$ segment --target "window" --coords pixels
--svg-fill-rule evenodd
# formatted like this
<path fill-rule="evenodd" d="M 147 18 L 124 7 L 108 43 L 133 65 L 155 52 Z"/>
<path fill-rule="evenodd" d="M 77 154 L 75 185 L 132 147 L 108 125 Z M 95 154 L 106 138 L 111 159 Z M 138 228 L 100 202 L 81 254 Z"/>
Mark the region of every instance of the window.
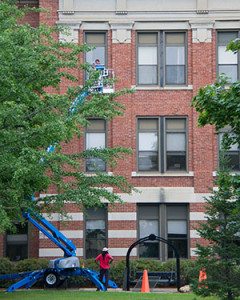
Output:
<path fill-rule="evenodd" d="M 96 148 L 102 148 L 102 149 L 106 147 L 106 122 L 105 120 L 97 119 L 90 119 L 90 124 L 86 126 L 85 143 L 85 148 L 86 150 Z M 106 171 L 106 165 L 104 161 L 99 158 L 90 157 L 86 159 L 86 162 L 85 166 L 86 172 L 94 172 L 97 170 L 99 170 L 103 172 Z"/>
<path fill-rule="evenodd" d="M 217 71 L 218 75 L 223 74 L 228 77 L 231 83 L 236 81 L 239 77 L 239 55 L 235 54 L 231 51 L 226 51 L 226 47 L 230 42 L 233 39 L 237 38 L 240 34 L 236 31 L 230 32 L 222 31 L 224 32 L 218 32 L 217 35 Z"/>
<path fill-rule="evenodd" d="M 159 32 L 139 32 L 137 35 L 137 85 L 158 85 L 162 86 L 167 85 L 186 85 L 186 32 L 165 32 L 161 31 Z"/>
<path fill-rule="evenodd" d="M 139 229 L 139 238 L 141 238 L 151 235 L 149 234 L 154 234 L 159 237 L 159 209 L 158 205 L 146 206 L 147 205 L 142 205 L 138 207 Z M 155 241 L 146 241 L 143 245 L 139 247 L 139 257 L 144 258 L 142 257 L 151 258 L 159 258 L 159 243 Z"/>
<path fill-rule="evenodd" d="M 6 235 L 6 257 L 7 257 L 12 261 L 17 261 L 22 260 L 28 258 L 28 225 L 27 223 L 24 225 L 16 224 L 17 229 L 17 233 L 13 233 L 7 232 Z"/>
<path fill-rule="evenodd" d="M 138 234 L 139 238 L 141 238 L 154 234 L 163 238 L 170 241 L 176 248 L 181 258 L 188 258 L 188 206 L 179 204 L 178 205 L 172 204 L 139 204 L 137 212 L 138 214 Z M 139 246 L 139 257 L 144 258 L 152 258 L 165 260 L 171 258 L 175 258 L 173 248 L 162 242 L 154 241 L 148 241 Z"/>
<path fill-rule="evenodd" d="M 87 209 L 86 213 L 85 224 L 85 257 L 88 258 L 92 258 L 97 256 L 101 251 L 103 247 L 107 246 L 107 225 L 106 227 L 107 221 L 107 209 L 104 207 L 102 207 L 97 209 L 91 208 Z"/>
<path fill-rule="evenodd" d="M 182 205 L 167 205 L 167 239 L 175 246 L 179 253 L 180 257 L 185 258 L 187 258 L 188 249 L 187 230 L 187 207 Z M 168 258 L 172 258 L 174 257 L 174 253 L 173 249 L 169 246 L 168 247 Z"/>
<path fill-rule="evenodd" d="M 185 34 L 181 33 L 166 33 L 165 36 L 165 45 L 166 43 L 165 52 L 165 84 L 177 85 L 181 85 L 185 84 L 186 80 L 184 79 L 186 78 L 185 71 Z"/>
<path fill-rule="evenodd" d="M 228 159 L 227 167 L 228 167 L 233 171 L 240 171 L 240 152 L 239 145 L 237 144 L 233 144 L 235 145 L 231 145 L 230 149 L 228 149 L 225 153 L 224 151 L 224 155 L 228 157 L 229 161 Z M 221 150 L 222 139 L 224 134 L 227 130 L 226 128 L 226 130 L 219 133 L 219 158 L 222 153 L 223 155 L 223 152 Z"/>
<path fill-rule="evenodd" d="M 186 170 L 186 120 L 184 119 L 168 119 L 168 117 L 165 121 L 166 129 L 166 169 L 175 171 L 180 170 Z"/>
<path fill-rule="evenodd" d="M 85 42 L 88 46 L 92 46 L 96 48 L 90 51 L 85 54 L 85 61 L 91 64 L 93 64 L 97 58 L 98 59 L 99 59 L 101 64 L 106 66 L 107 63 L 106 58 L 106 34 L 105 32 L 85 32 Z"/>
<path fill-rule="evenodd" d="M 157 117 L 159 118 L 137 118 L 138 138 L 138 171 L 157 171 L 163 173 L 167 171 L 187 171 L 187 140 L 186 142 L 187 134 L 187 122 L 186 118 Z"/>

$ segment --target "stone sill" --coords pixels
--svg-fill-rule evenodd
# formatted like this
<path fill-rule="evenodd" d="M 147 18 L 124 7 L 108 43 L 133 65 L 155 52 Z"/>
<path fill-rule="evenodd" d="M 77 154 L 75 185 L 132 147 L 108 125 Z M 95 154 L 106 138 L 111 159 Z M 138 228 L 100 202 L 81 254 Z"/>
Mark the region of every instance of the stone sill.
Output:
<path fill-rule="evenodd" d="M 191 85 L 187 86 L 167 86 L 163 87 L 153 86 L 131 86 L 131 88 L 136 90 L 137 91 L 145 90 L 149 91 L 150 90 L 154 91 L 157 90 L 155 91 L 171 90 L 171 91 L 178 90 L 193 90 L 193 86 Z"/>
<path fill-rule="evenodd" d="M 132 172 L 131 175 L 133 177 L 192 177 L 194 176 L 194 172 L 191 172 L 191 171 L 187 173 L 181 172 L 172 173 L 174 172 L 168 173 L 150 172 L 144 172 L 146 173 L 140 172 Z"/>

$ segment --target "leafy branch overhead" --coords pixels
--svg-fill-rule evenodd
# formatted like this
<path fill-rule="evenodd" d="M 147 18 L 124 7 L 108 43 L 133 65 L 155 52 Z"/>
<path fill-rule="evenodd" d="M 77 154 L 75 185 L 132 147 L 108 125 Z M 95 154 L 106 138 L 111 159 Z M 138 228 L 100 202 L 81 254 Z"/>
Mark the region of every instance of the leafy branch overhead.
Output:
<path fill-rule="evenodd" d="M 86 45 L 78 45 L 71 43 L 62 43 L 55 38 L 63 28 L 51 27 L 40 24 L 38 28 L 33 28 L 28 24 L 20 24 L 26 10 L 21 10 L 11 1 L 0 1 L 0 8 L 0 112 L 0 227 L 2 231 L 11 227 L 12 222 L 21 220 L 21 207 L 39 210 L 44 207 L 55 212 L 64 213 L 64 202 L 72 202 L 82 206 L 100 206 L 102 198 L 112 203 L 120 200 L 119 196 L 105 187 L 116 187 L 119 191 L 130 192 L 132 188 L 125 178 L 119 175 L 109 175 L 96 171 L 95 176 L 87 176 L 83 171 L 83 162 L 86 157 L 98 157 L 107 164 L 110 170 L 116 166 L 117 162 L 127 154 L 131 154 L 131 150 L 120 147 L 109 149 L 94 149 L 81 152 L 66 151 L 66 146 L 71 140 L 83 138 L 83 129 L 89 122 L 88 117 L 100 118 L 108 121 L 124 113 L 125 108 L 116 98 L 132 91 L 125 90 L 106 95 L 94 92 L 90 88 L 99 75 L 97 71 L 91 72 L 89 65 L 83 63 L 80 59 L 82 53 L 91 49 Z M 40 207 L 37 201 L 29 201 L 34 193 L 46 192 L 50 188 L 59 194 L 40 200 L 44 203 Z M 77 96 L 88 90 L 88 98 L 75 108 L 74 114 L 69 110 Z M 78 75 L 81 70 L 89 71 L 92 75 L 81 88 L 78 84 Z M 48 153 L 44 150 L 50 145 L 56 146 L 56 151 Z M 68 86 L 64 92 L 62 83 Z"/>

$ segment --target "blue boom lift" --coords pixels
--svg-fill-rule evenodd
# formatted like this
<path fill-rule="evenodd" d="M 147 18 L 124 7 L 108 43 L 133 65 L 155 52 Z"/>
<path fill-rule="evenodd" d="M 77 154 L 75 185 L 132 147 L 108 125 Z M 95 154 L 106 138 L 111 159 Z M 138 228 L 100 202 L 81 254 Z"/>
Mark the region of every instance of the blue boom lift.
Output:
<path fill-rule="evenodd" d="M 12 292 L 21 287 L 29 288 L 35 284 L 40 279 L 44 279 L 44 282 L 47 287 L 56 287 L 66 280 L 68 278 L 72 276 L 84 276 L 91 280 L 100 290 L 105 291 L 105 288 L 103 284 L 99 279 L 99 274 L 97 271 L 89 270 L 88 268 L 80 267 L 79 259 L 76 256 L 76 246 L 51 224 L 51 223 L 41 216 L 31 211 L 27 211 L 23 210 L 23 217 L 30 222 L 43 233 L 64 252 L 64 257 L 56 260 L 50 260 L 48 268 L 36 271 L 4 275 L 0 275 L 0 280 L 11 279 L 22 279 L 15 283 L 8 288 L 6 292 Z M 97 65 L 95 70 L 100 70 L 100 75 L 98 80 L 92 88 L 92 89 L 101 93 L 110 93 L 114 92 L 114 80 L 113 82 L 114 75 L 113 70 L 107 70 L 101 65 Z M 70 112 L 73 113 L 79 104 L 83 102 L 87 96 L 87 92 L 85 90 L 77 97 L 70 108 Z M 47 152 L 51 152 L 55 150 L 55 146 L 50 145 L 47 149 Z M 114 282 L 109 280 L 109 286 L 113 288 L 117 288 L 117 286 Z"/>

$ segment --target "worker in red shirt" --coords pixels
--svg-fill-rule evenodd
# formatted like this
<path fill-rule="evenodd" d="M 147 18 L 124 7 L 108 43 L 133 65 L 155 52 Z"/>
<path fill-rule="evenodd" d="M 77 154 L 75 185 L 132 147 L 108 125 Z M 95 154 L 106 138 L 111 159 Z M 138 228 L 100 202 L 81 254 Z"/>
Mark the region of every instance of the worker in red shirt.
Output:
<path fill-rule="evenodd" d="M 111 264 L 113 260 L 112 256 L 108 253 L 108 248 L 104 247 L 101 254 L 97 256 L 95 260 L 98 266 L 100 266 L 100 278 L 99 278 L 102 283 L 103 277 L 104 275 L 105 277 L 105 281 L 104 285 L 107 292 L 109 277 L 110 264 Z M 97 290 L 99 290 L 98 288 Z"/>

